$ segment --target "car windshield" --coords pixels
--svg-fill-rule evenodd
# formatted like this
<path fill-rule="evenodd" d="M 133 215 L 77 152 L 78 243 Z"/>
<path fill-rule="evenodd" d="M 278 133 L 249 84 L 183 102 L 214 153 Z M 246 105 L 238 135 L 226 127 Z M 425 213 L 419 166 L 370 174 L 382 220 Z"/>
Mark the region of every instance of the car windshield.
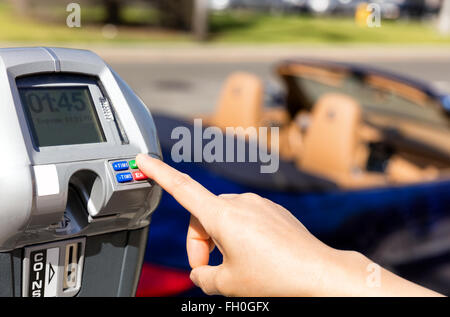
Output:
<path fill-rule="evenodd" d="M 351 96 L 360 103 L 364 111 L 384 115 L 398 117 L 404 119 L 411 120 L 438 128 L 449 129 L 449 121 L 443 112 L 438 101 L 430 97 L 418 89 L 390 79 L 376 75 L 358 76 L 352 73 L 334 73 L 326 71 L 327 72 L 320 72 L 300 74 L 295 75 L 296 88 L 300 90 L 302 95 L 309 105 L 314 105 L 321 96 L 327 93 L 341 93 Z"/>

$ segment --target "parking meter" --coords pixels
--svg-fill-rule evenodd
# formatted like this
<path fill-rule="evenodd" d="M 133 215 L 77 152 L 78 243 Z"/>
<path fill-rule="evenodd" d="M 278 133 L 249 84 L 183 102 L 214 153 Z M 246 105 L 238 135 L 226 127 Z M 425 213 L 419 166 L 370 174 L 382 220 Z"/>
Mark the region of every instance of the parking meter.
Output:
<path fill-rule="evenodd" d="M 2 170 L 0 174 L 0 296 L 31 296 L 35 297 L 74 296 L 131 296 L 135 294 L 143 260 L 151 214 L 160 202 L 161 188 L 140 172 L 134 159 L 137 154 L 146 153 L 157 158 L 162 158 L 154 123 L 150 112 L 140 99 L 120 77 L 99 57 L 90 51 L 58 48 L 38 48 L 0 49 L 0 146 L 1 150 L 0 163 Z"/>

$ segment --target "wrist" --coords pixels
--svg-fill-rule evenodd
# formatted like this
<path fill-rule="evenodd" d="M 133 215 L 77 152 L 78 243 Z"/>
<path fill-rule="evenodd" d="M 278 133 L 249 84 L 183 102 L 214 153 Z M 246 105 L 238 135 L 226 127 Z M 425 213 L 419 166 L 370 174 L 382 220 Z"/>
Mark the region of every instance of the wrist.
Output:
<path fill-rule="evenodd" d="M 316 292 L 313 296 L 328 296 L 332 297 L 337 296 L 366 296 L 367 278 L 370 273 L 368 270 L 371 261 L 362 254 L 355 251 L 348 251 L 329 248 L 322 264 L 322 272 L 320 281 L 318 281 L 318 286 Z"/>
<path fill-rule="evenodd" d="M 322 288 L 320 296 L 362 296 L 366 297 L 377 296 L 389 297 L 406 296 L 437 296 L 439 294 L 404 279 L 383 268 L 359 252 L 353 251 L 346 251 L 333 249 L 330 253 L 331 269 L 325 274 L 323 283 L 328 287 Z"/>

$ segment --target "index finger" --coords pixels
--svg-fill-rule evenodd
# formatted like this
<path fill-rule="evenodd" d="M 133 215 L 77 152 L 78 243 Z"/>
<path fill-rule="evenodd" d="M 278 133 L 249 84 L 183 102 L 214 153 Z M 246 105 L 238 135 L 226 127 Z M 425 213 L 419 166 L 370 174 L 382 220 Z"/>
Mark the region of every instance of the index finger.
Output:
<path fill-rule="evenodd" d="M 148 177 L 154 180 L 171 195 L 185 208 L 198 219 L 206 227 L 210 224 L 214 217 L 214 211 L 220 208 L 221 200 L 215 195 L 193 179 L 188 175 L 180 172 L 158 159 L 149 156 L 144 154 L 139 154 L 136 159 L 137 164 L 140 170 Z"/>

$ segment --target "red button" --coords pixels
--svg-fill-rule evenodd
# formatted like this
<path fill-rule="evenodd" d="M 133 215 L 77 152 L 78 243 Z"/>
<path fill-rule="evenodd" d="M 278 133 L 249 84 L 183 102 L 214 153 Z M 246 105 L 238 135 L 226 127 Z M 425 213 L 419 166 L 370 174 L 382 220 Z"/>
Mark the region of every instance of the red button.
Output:
<path fill-rule="evenodd" d="M 137 171 L 132 173 L 133 174 L 133 178 L 137 181 L 145 180 L 149 178 L 140 171 Z"/>

